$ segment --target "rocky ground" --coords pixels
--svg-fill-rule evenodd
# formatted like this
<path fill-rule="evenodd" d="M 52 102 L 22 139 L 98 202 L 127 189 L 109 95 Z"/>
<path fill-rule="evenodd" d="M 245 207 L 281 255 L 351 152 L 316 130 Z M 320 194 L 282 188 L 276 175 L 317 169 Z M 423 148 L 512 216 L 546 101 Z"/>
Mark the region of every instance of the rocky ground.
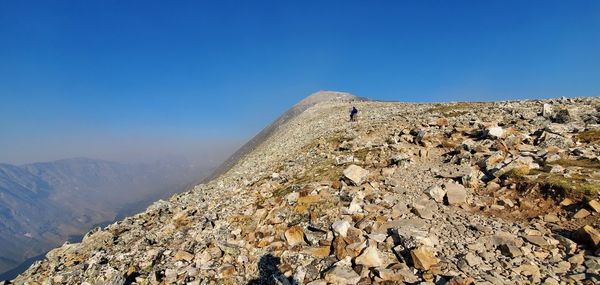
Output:
<path fill-rule="evenodd" d="M 372 284 L 597 284 L 600 280 L 599 234 L 600 148 L 600 98 L 595 98 L 566 99 L 480 103 L 418 104 L 383 102 L 353 102 L 360 111 L 358 122 L 348 122 L 349 99 L 338 99 L 316 104 L 281 126 L 223 175 L 186 193 L 155 203 L 144 212 L 88 234 L 81 243 L 64 245 L 50 252 L 45 260 L 37 263 L 9 284 Z"/>

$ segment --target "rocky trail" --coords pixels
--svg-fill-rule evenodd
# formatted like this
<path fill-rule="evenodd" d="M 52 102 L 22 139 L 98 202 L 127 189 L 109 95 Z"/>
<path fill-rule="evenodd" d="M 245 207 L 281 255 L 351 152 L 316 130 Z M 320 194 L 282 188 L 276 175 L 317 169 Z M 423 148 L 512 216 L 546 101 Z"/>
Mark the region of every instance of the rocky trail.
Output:
<path fill-rule="evenodd" d="M 222 175 L 185 193 L 155 203 L 144 212 L 88 233 L 81 243 L 67 244 L 50 252 L 45 260 L 36 263 L 17 278 L 4 284 L 387 284 L 598 284 L 600 280 L 600 203 L 598 199 L 600 188 L 600 98 L 584 98 L 473 103 L 417 104 L 390 102 L 356 101 L 350 96 L 328 96 L 329 92 L 319 92 L 318 102 L 275 128 Z M 358 122 L 348 122 L 348 112 L 353 103 L 359 110 Z"/>

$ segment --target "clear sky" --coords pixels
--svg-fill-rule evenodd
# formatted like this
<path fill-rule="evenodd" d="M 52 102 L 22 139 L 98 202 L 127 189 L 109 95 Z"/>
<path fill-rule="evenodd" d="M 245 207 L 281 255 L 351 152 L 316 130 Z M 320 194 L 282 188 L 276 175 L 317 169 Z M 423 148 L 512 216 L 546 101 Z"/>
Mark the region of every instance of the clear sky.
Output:
<path fill-rule="evenodd" d="M 241 141 L 250 137 L 300 99 L 320 89 L 347 91 L 360 96 L 389 100 L 415 101 L 489 100 L 600 95 L 600 1 L 336 1 L 86 1 L 23 1 L 0 1 L 0 161 L 17 163 L 75 156 L 112 156 L 135 149 L 178 148 L 208 141 Z"/>

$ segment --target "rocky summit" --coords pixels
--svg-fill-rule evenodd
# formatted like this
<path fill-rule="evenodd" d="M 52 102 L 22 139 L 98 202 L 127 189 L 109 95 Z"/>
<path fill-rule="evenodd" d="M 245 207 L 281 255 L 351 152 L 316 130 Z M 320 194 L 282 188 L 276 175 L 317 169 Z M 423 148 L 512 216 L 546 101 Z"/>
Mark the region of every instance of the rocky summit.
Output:
<path fill-rule="evenodd" d="M 600 98 L 575 98 L 477 103 L 418 104 L 361 100 L 348 94 L 319 92 L 310 105 L 273 129 L 219 176 L 187 192 L 153 204 L 146 211 L 103 228 L 90 231 L 80 243 L 66 244 L 49 252 L 44 260 L 37 262 L 15 279 L 4 284 L 370 284 L 597 284 L 600 280 L 600 204 L 598 198 L 600 187 Z M 357 122 L 349 122 L 349 109 L 354 105 L 359 110 Z"/>

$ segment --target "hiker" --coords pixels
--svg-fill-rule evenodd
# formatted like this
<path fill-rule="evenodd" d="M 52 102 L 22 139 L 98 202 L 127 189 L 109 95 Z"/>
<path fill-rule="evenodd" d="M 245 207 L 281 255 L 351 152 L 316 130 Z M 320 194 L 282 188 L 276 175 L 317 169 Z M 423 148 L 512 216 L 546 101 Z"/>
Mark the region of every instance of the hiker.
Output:
<path fill-rule="evenodd" d="M 350 113 L 350 121 L 356 121 L 356 118 L 358 111 L 353 105 L 351 112 Z"/>

